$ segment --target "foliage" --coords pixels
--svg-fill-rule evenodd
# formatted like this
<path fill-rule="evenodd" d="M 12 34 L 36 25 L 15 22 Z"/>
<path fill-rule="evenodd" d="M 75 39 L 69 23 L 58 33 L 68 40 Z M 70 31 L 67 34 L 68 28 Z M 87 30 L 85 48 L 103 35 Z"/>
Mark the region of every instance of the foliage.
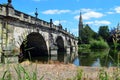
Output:
<path fill-rule="evenodd" d="M 92 39 L 96 38 L 97 34 L 97 33 L 94 32 L 89 26 L 90 25 L 86 25 L 81 31 L 81 35 L 79 39 L 79 42 L 81 42 L 81 44 L 88 44 L 91 39 L 94 38 Z"/>
<path fill-rule="evenodd" d="M 90 48 L 89 50 L 90 46 L 89 44 L 81 44 L 79 45 L 78 46 L 78 54 L 85 52 L 90 52 Z"/>
<path fill-rule="evenodd" d="M 8 68 L 4 73 L 2 77 L 1 76 L 0 80 L 38 80 L 37 75 L 37 66 L 35 70 L 36 71 L 30 72 L 29 72 L 21 65 L 19 64 L 15 67 L 14 68 L 16 75 L 16 77 L 13 76 L 12 72 L 11 72 L 9 67 L 11 66 L 8 66 Z M 39 80 L 43 80 L 43 76 L 44 77 L 43 75 Z"/>
<path fill-rule="evenodd" d="M 72 80 L 82 80 L 83 74 L 83 70 L 79 68 L 78 68 L 76 77 Z"/>
<path fill-rule="evenodd" d="M 98 33 L 99 37 L 100 36 L 105 40 L 107 40 L 109 38 L 110 34 L 108 27 L 109 26 L 100 26 Z"/>
<path fill-rule="evenodd" d="M 93 49 L 104 49 L 109 48 L 109 47 L 108 43 L 101 38 L 102 39 L 96 40 L 91 40 L 90 43 L 90 48 Z"/>
<path fill-rule="evenodd" d="M 78 45 L 78 48 L 81 49 L 89 49 L 90 47 L 90 45 L 88 44 L 82 44 Z"/>
<path fill-rule="evenodd" d="M 107 73 L 104 69 L 101 69 L 99 72 L 99 80 L 109 80 L 109 77 Z"/>

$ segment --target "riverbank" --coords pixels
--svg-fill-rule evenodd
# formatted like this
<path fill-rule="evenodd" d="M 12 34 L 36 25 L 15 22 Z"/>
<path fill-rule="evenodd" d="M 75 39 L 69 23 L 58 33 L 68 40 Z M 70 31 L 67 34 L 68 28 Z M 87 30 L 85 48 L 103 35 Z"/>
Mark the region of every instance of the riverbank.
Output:
<path fill-rule="evenodd" d="M 0 78 L 2 78 L 4 74 L 7 76 L 4 77 L 8 77 L 9 75 L 15 79 L 11 79 L 14 80 L 18 80 L 17 78 L 19 77 L 19 73 L 20 73 L 21 76 L 26 76 L 27 74 L 27 77 L 33 77 L 34 75 L 38 78 L 36 79 L 39 80 L 40 78 L 44 78 L 41 80 L 77 80 L 77 76 L 78 77 L 82 76 L 82 80 L 100 80 L 99 78 L 100 76 L 105 77 L 107 72 L 107 75 L 108 73 L 110 79 L 106 79 L 109 80 L 115 80 L 114 77 L 119 76 L 118 71 L 118 69 L 113 67 L 109 68 L 97 67 L 92 67 L 80 66 L 78 67 L 72 64 L 55 63 L 49 64 L 32 63 L 27 61 L 24 62 L 20 64 L 13 64 L 1 65 L 0 69 L 0 73 L 1 77 Z M 6 74 L 5 71 L 6 73 L 6 71 L 10 73 L 8 75 L 8 73 Z M 79 75 L 77 74 L 82 73 Z M 18 73 L 16 72 L 20 72 Z M 9 80 L 8 78 L 7 80 Z M 31 78 L 30 80 L 32 80 Z"/>

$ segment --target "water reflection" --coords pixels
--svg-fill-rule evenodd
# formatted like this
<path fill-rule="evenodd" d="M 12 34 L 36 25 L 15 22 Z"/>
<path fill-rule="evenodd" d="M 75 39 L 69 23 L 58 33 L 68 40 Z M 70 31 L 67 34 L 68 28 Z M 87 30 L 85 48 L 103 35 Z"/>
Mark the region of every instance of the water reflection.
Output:
<path fill-rule="evenodd" d="M 104 50 L 81 50 L 81 54 L 80 52 L 78 56 L 78 53 L 58 53 L 57 55 L 45 57 L 37 57 L 32 59 L 32 61 L 37 61 L 41 63 L 49 63 L 51 61 L 56 62 L 56 61 L 60 63 L 66 63 L 64 64 L 72 63 L 76 65 L 77 66 L 86 66 L 103 67 L 103 66 L 107 67 L 114 66 L 118 66 L 118 65 L 120 66 L 118 63 L 120 59 L 120 51 L 117 51 L 116 49 L 116 51 L 108 49 Z"/>
<path fill-rule="evenodd" d="M 116 63 L 116 61 L 119 59 L 116 60 L 116 56 L 117 58 L 116 54 L 118 54 L 118 52 L 117 50 L 115 54 L 115 51 L 109 49 L 105 50 L 107 49 L 103 50 L 81 50 L 81 53 L 80 51 L 79 56 L 72 62 L 76 65 L 83 66 L 90 66 L 99 67 L 103 66 L 101 67 L 105 66 L 108 67 L 112 66 L 116 66 L 117 61 Z"/>
<path fill-rule="evenodd" d="M 36 57 L 32 58 L 31 62 L 32 60 L 32 62 L 36 62 L 36 61 L 40 63 L 49 63 L 50 61 L 54 62 L 65 63 L 63 64 L 73 63 L 74 59 L 76 59 L 76 58 L 78 55 L 78 53 L 68 53 L 70 54 L 66 53 L 58 53 L 58 55 L 48 56 L 44 57 L 46 56 L 42 57 Z"/>

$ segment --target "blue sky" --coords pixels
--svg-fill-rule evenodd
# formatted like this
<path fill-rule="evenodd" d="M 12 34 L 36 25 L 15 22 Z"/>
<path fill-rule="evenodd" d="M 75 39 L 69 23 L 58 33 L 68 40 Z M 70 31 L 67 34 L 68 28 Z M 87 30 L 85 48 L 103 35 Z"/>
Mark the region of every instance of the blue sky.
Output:
<path fill-rule="evenodd" d="M 39 12 L 38 18 L 49 22 L 50 19 L 53 19 L 54 24 L 58 25 L 60 22 L 63 26 L 63 28 L 68 28 L 66 29 L 75 35 L 78 36 L 78 29 L 79 15 L 81 10 L 84 24 L 89 24 L 89 25 L 93 30 L 97 32 L 99 28 L 99 26 L 108 25 L 111 30 L 112 27 L 116 27 L 117 25 L 120 21 L 120 0 L 12 0 L 12 4 L 14 8 L 22 12 L 26 13 L 30 15 L 35 16 L 34 13 L 36 8 L 38 8 L 38 14 Z M 0 4 L 5 3 L 7 3 L 7 0 L 0 0 Z"/>

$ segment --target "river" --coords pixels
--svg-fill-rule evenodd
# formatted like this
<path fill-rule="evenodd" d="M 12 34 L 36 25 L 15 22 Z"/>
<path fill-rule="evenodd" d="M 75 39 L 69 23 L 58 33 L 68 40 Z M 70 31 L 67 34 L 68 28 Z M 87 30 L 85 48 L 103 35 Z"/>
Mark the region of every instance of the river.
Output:
<path fill-rule="evenodd" d="M 82 49 L 80 53 L 68 53 L 70 54 L 63 53 L 59 53 L 61 54 L 54 56 L 56 55 L 47 57 L 39 57 L 34 59 L 37 60 L 41 62 L 42 63 L 48 63 L 50 61 L 58 61 L 66 64 L 71 63 L 77 66 L 84 66 L 99 67 L 106 67 L 117 66 L 118 64 L 119 59 L 117 57 L 119 56 L 115 55 L 120 52 L 118 51 L 114 51 L 109 49 L 101 50 L 90 50 L 90 49 L 88 50 L 84 49 L 83 51 Z"/>

